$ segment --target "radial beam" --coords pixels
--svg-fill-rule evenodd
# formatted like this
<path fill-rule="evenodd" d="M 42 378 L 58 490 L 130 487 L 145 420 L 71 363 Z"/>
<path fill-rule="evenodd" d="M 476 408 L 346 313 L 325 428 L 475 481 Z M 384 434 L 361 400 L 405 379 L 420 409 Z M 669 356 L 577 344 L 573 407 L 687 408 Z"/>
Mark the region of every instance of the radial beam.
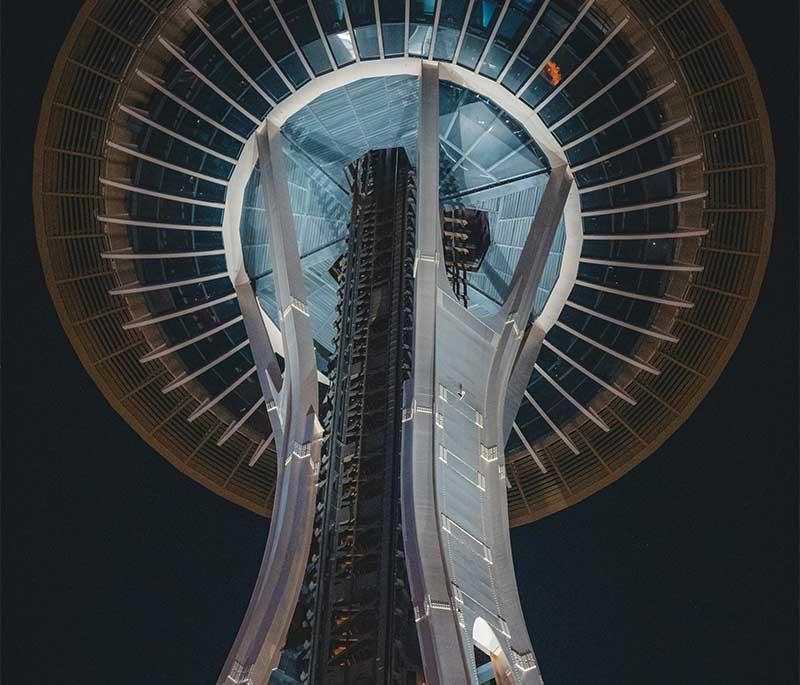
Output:
<path fill-rule="evenodd" d="M 606 353 L 637 368 L 654 375 L 660 375 L 661 371 L 647 363 L 628 356 L 613 349 L 559 321 L 555 325 L 563 330 L 581 340 Z"/>
<path fill-rule="evenodd" d="M 655 47 L 651 47 L 650 49 L 635 59 L 619 74 L 613 79 L 576 107 L 562 117 L 548 128 L 552 132 L 567 122 L 609 91 L 615 86 L 625 79 L 655 53 Z"/>
<path fill-rule="evenodd" d="M 667 123 L 657 131 L 638 140 L 615 150 L 577 165 L 572 166 L 572 170 L 575 174 L 587 168 L 606 161 L 653 141 L 684 126 L 692 121 L 692 117 L 690 116 L 671 123 Z"/>
<path fill-rule="evenodd" d="M 251 467 L 255 466 L 263 454 L 272 442 L 274 438 L 274 434 L 271 434 L 269 437 L 261 441 L 251 457 L 248 462 L 248 466 Z"/>
<path fill-rule="evenodd" d="M 242 144 L 246 143 L 246 138 L 228 128 L 208 115 L 191 105 L 186 101 L 173 93 L 157 79 L 147 74 L 141 70 L 137 70 L 136 74 L 143 80 L 157 90 L 162 94 L 171 99 L 185 109 L 199 118 Z"/>
<path fill-rule="evenodd" d="M 155 316 L 149 316 L 145 318 L 131 321 L 123 324 L 122 329 L 129 330 L 144 327 L 177 318 L 203 310 L 231 300 L 236 298 L 236 293 L 231 293 L 222 297 L 206 301 L 196 305 L 187 308 L 175 310 L 167 313 Z"/>
<path fill-rule="evenodd" d="M 517 46 L 510 56 L 497 78 L 498 84 L 502 82 L 513 64 L 517 59 L 532 33 L 540 21 L 544 13 L 549 6 L 550 0 L 543 0 L 543 1 L 536 14 L 528 26 Z"/>
<path fill-rule="evenodd" d="M 581 305 L 570 300 L 566 301 L 567 306 L 588 315 L 638 333 L 664 341 L 672 343 L 678 343 L 678 338 L 672 335 L 634 325 L 628 322 L 603 313 L 591 308 Z"/>
<path fill-rule="evenodd" d="M 250 75 L 219 42 L 210 30 L 207 24 L 193 11 L 188 6 L 185 10 L 195 24 L 206 37 L 223 56 L 228 62 L 257 93 L 264 100 L 272 107 L 276 105 L 275 101 Z"/>
<path fill-rule="evenodd" d="M 213 156 L 235 166 L 237 162 L 235 158 L 222 154 L 212 149 L 157 123 L 140 110 L 120 103 L 119 107 L 124 113 L 148 126 L 165 134 L 206 154 Z"/>
<path fill-rule="evenodd" d="M 255 33 L 250 25 L 245 19 L 234 0 L 227 0 L 228 4 L 244 29 L 270 65 L 286 86 L 291 93 L 297 91 L 292 83 L 287 77 L 277 63 L 272 57 L 262 42 Z"/>
<path fill-rule="evenodd" d="M 187 286 L 199 284 L 225 278 L 229 276 L 227 271 L 212 274 L 173 281 L 168 281 L 157 283 L 140 283 L 125 285 L 109 290 L 109 294 L 115 296 L 121 296 L 137 294 Z"/>
<path fill-rule="evenodd" d="M 171 252 L 139 253 L 131 251 L 131 248 L 127 248 L 123 251 L 101 252 L 101 259 L 114 260 L 134 260 L 173 259 L 207 257 L 224 255 L 224 249 L 180 252 Z"/>
<path fill-rule="evenodd" d="M 214 397 L 205 401 L 188 416 L 188 421 L 192 422 L 204 414 L 215 406 L 249 378 L 252 374 L 256 372 L 256 366 L 253 366 L 243 374 L 235 381 L 224 390 Z"/>
<path fill-rule="evenodd" d="M 618 260 L 613 260 L 584 257 L 580 257 L 580 263 L 591 264 L 619 268 L 627 268 L 641 270 L 670 271 L 675 272 L 700 273 L 704 270 L 703 265 L 667 264 L 658 264 L 642 262 L 633 262 Z"/>
<path fill-rule="evenodd" d="M 603 132 L 612 126 L 623 121 L 633 114 L 656 100 L 671 90 L 677 85 L 677 81 L 673 81 L 652 92 L 638 103 L 592 130 L 576 139 L 563 145 L 563 151 L 566 152 Z"/>
<path fill-rule="evenodd" d="M 167 162 L 154 156 L 142 153 L 132 146 L 120 144 L 107 139 L 106 144 L 107 146 L 124 154 L 162 167 L 191 177 L 201 179 L 215 184 L 224 187 L 228 185 L 228 181 L 210 175 L 204 174 L 194 170 Z"/>
<path fill-rule="evenodd" d="M 120 181 L 113 180 L 100 177 L 99 181 L 102 185 L 122 190 L 129 192 L 175 202 L 219 209 L 225 209 L 224 203 L 201 200 L 201 199 L 170 194 L 144 188 Z"/>
<path fill-rule="evenodd" d="M 583 6 L 574 20 L 559 38 L 554 46 L 537 67 L 533 71 L 530 77 L 517 89 L 516 94 L 518 96 L 526 90 L 547 64 L 551 60 L 573 32 L 594 3 L 594 0 L 586 0 Z"/>
<path fill-rule="evenodd" d="M 183 50 L 175 46 L 169 41 L 163 37 L 159 37 L 159 41 L 184 67 L 230 105 L 234 109 L 257 126 L 261 124 L 261 120 L 246 109 L 212 81 L 200 70 L 191 63 L 185 56 Z"/>
<path fill-rule="evenodd" d="M 650 201 L 633 205 L 614 207 L 610 207 L 593 210 L 586 210 L 581 213 L 584 218 L 600 216 L 605 216 L 640 211 L 705 199 L 709 195 L 707 191 L 680 193 L 674 197 Z"/>
<path fill-rule="evenodd" d="M 622 233 L 600 234 L 584 234 L 583 241 L 620 241 L 643 240 L 677 239 L 703 237 L 709 233 L 709 229 L 687 229 L 682 230 L 663 232 L 641 233 Z"/>
<path fill-rule="evenodd" d="M 637 404 L 636 400 L 627 393 L 601 378 L 572 358 L 564 352 L 545 339 L 542 344 L 548 349 L 593 381 L 619 398 L 633 406 Z"/>
<path fill-rule="evenodd" d="M 187 374 L 181 375 L 162 388 L 162 393 L 167 394 L 193 380 L 243 349 L 247 346 L 249 341 L 245 340 L 227 351 L 205 365 Z"/>
<path fill-rule="evenodd" d="M 231 424 L 217 441 L 217 446 L 222 446 L 236 433 L 259 408 L 265 401 L 263 396 L 260 396 L 240 418 Z"/>
<path fill-rule="evenodd" d="M 569 449 L 576 455 L 580 454 L 580 451 L 577 447 L 561 428 L 554 422 L 530 394 L 526 389 L 524 396 L 536 411 Z"/>
<path fill-rule="evenodd" d="M 169 347 L 158 348 L 139 359 L 140 363 L 146 363 L 173 353 L 211 337 L 221 332 L 242 321 L 242 316 L 237 316 L 232 319 L 190 338 L 177 343 Z"/>
<path fill-rule="evenodd" d="M 473 11 L 475 0 L 469 0 L 467 6 L 461 28 L 459 32 L 459 36 L 452 61 L 452 64 L 457 64 L 460 57 L 461 52 L 471 16 Z"/>
<path fill-rule="evenodd" d="M 695 154 L 672 161 L 659 167 L 657 167 L 632 175 L 581 188 L 579 192 L 584 194 L 616 187 L 622 185 L 639 180 L 661 173 L 679 168 L 700 160 L 703 158 L 703 154 Z"/>
<path fill-rule="evenodd" d="M 627 15 L 603 40 L 574 70 L 571 74 L 561 81 L 558 86 L 533 109 L 537 114 L 549 103 L 570 83 L 582 72 L 584 68 L 590 64 L 596 56 L 602 52 L 605 48 L 630 20 Z"/>
<path fill-rule="evenodd" d="M 605 432 L 609 432 L 611 428 L 589 407 L 585 407 L 579 402 L 563 387 L 537 364 L 534 367 L 537 372 L 554 388 L 577 409 L 582 414 Z"/>
<path fill-rule="evenodd" d="M 123 216 L 115 217 L 103 215 L 97 215 L 97 220 L 102 223 L 109 224 L 129 226 L 139 228 L 150 228 L 159 230 L 177 230 L 197 232 L 221 232 L 222 227 L 217 225 L 205 225 L 183 224 L 149 221 L 137 219 L 127 216 Z"/>
<path fill-rule="evenodd" d="M 514 421 L 512 425 L 513 430 L 522 443 L 525 448 L 536 464 L 542 474 L 546 474 L 547 470 L 539 456 L 530 444 L 523 432 Z"/>
<path fill-rule="evenodd" d="M 672 298 L 661 297 L 623 290 L 586 281 L 577 279 L 574 284 L 601 292 L 607 293 L 623 297 L 679 308 L 690 309 L 694 307 L 694 303 L 689 301 Z"/>

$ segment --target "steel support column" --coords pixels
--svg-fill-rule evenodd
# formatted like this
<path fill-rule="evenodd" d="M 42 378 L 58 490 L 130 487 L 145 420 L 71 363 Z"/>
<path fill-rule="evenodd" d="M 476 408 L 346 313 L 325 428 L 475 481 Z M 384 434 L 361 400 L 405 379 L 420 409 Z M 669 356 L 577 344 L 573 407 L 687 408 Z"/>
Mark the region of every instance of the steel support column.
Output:
<path fill-rule="evenodd" d="M 278 126 L 268 123 L 257 133 L 258 157 L 270 231 L 270 246 L 286 369 L 281 386 L 277 388 L 273 354 L 259 308 L 249 284 L 236 284 L 248 329 L 261 327 L 253 351 L 273 427 L 277 452 L 277 484 L 272 518 L 265 552 L 256 585 L 243 622 L 217 685 L 236 683 L 266 685 L 273 669 L 277 666 L 303 580 L 312 531 L 317 476 L 322 438 L 322 428 L 318 419 L 318 393 L 316 361 L 279 130 Z"/>
<path fill-rule="evenodd" d="M 412 375 L 405 392 L 402 485 L 403 528 L 409 576 L 426 679 L 430 685 L 479 684 L 475 648 L 490 656 L 495 681 L 508 685 L 540 685 L 541 680 L 518 598 L 510 547 L 504 455 L 505 423 L 513 420 L 520 401 L 507 403 L 506 392 L 519 352 L 544 264 L 573 183 L 564 167 L 554 169 L 512 281 L 511 292 L 500 313 L 488 320 L 479 320 L 455 299 L 444 271 L 438 197 L 438 161 L 439 97 L 437 65 L 422 63 L 421 108 L 418 144 L 418 198 L 413 360 Z M 533 370 L 535 352 L 522 364 Z"/>

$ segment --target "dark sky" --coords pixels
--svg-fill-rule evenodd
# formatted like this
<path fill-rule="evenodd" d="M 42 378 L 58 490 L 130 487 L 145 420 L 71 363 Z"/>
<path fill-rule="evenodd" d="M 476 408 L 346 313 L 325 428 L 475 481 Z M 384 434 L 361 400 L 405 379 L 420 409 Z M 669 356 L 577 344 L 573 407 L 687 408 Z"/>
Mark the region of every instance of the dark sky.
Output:
<path fill-rule="evenodd" d="M 59 325 L 43 281 L 35 245 L 30 193 L 31 157 L 40 101 L 52 63 L 80 2 L 10 0 L 3 4 L 3 361 L 3 645 L 2 674 L 8 683 L 204 685 L 215 682 L 248 600 L 266 537 L 266 522 L 218 498 L 179 473 L 149 449 L 105 401 L 79 363 Z M 569 510 L 513 532 L 518 578 L 534 645 L 549 685 L 797 684 L 797 336 L 796 19 L 780 9 L 796 3 L 727 0 L 761 77 L 771 115 L 778 163 L 778 210 L 771 262 L 763 292 L 743 340 L 727 370 L 692 418 L 654 455 L 614 485 Z"/>

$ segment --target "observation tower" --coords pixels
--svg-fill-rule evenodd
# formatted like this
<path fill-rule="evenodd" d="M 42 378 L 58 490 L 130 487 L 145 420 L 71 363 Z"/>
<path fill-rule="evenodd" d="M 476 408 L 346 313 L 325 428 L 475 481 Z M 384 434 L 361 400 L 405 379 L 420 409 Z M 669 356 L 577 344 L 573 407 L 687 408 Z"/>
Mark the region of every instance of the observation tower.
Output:
<path fill-rule="evenodd" d="M 540 684 L 544 678 L 533 648 L 541 623 L 521 612 L 508 527 L 529 523 L 589 496 L 646 458 L 686 419 L 715 382 L 743 334 L 767 264 L 774 211 L 774 163 L 769 125 L 756 76 L 733 22 L 715 0 L 86 0 L 58 58 L 45 97 L 35 149 L 34 198 L 37 236 L 47 282 L 63 326 L 86 368 L 114 408 L 172 465 L 220 495 L 270 519 L 261 572 L 217 685 L 278 683 L 419 685 Z"/>

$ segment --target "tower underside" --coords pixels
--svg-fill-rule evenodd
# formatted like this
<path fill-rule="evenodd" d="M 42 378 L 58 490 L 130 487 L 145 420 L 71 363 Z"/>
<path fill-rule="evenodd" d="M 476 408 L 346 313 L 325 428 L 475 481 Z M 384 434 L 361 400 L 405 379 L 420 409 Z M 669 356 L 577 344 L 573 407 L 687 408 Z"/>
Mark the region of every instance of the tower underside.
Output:
<path fill-rule="evenodd" d="M 352 216 L 346 252 L 336 265 L 340 289 L 336 330 L 337 351 L 331 367 L 326 447 L 322 460 L 315 528 L 306 583 L 307 593 L 301 607 L 310 632 L 302 681 L 315 684 L 414 685 L 421 670 L 403 550 L 400 503 L 402 387 L 410 372 L 412 327 L 415 184 L 413 171 L 403 149 L 371 151 L 352 165 L 353 188 Z"/>

